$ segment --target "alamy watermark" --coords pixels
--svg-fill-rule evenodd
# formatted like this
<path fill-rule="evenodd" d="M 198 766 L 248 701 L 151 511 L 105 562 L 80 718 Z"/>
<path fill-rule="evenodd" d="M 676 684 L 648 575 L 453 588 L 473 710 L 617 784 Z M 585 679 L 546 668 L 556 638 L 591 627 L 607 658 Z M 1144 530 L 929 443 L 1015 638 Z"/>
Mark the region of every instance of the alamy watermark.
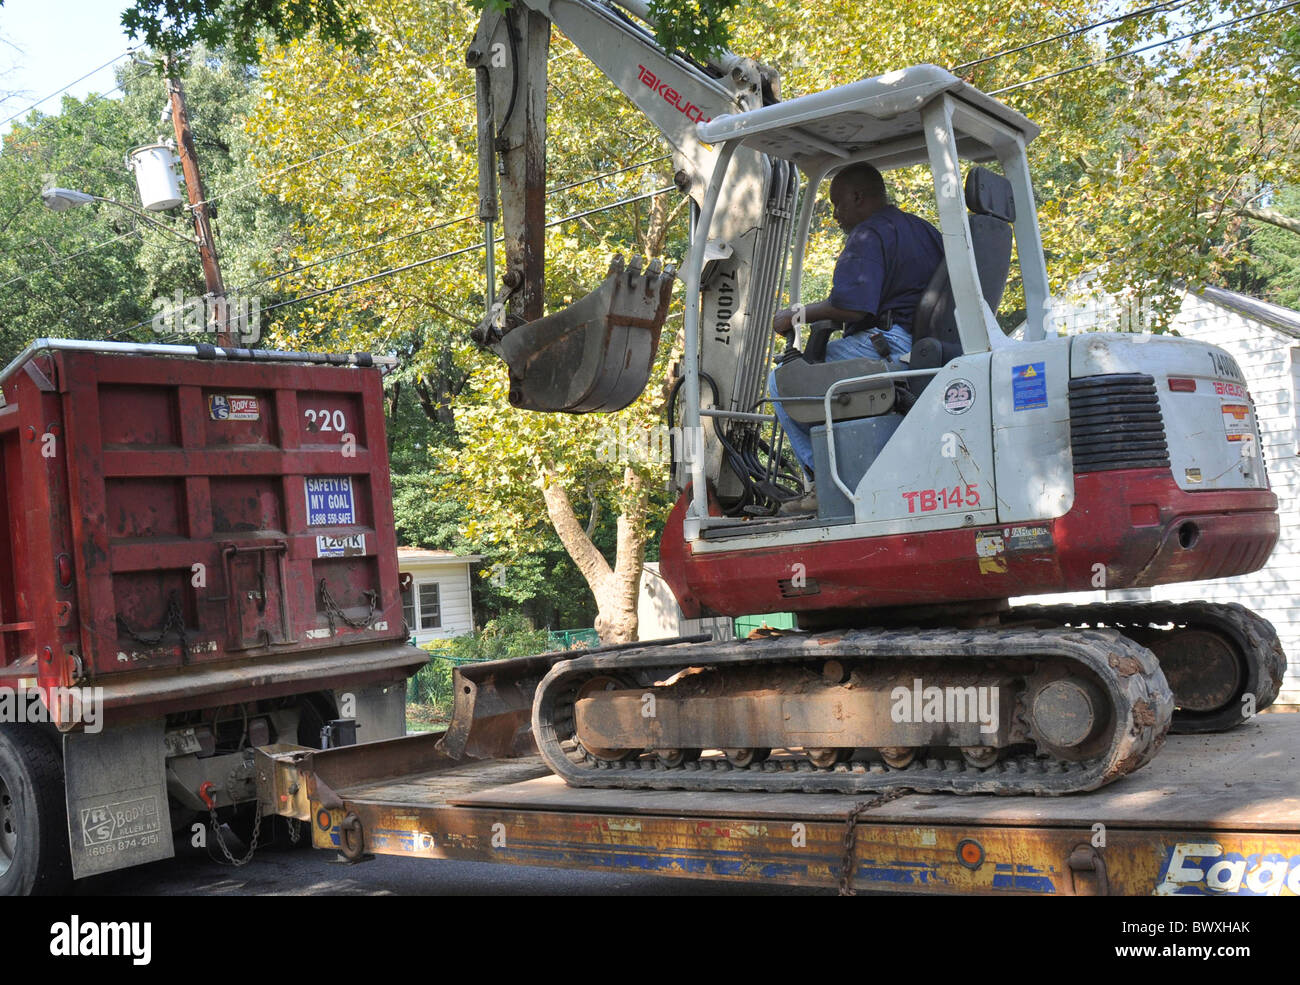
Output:
<path fill-rule="evenodd" d="M 216 334 L 224 329 L 245 346 L 257 343 L 261 337 L 261 299 L 257 296 L 228 297 L 223 300 L 209 295 L 188 297 L 178 288 L 171 297 L 156 297 L 151 304 L 155 312 L 151 322 L 154 333 L 169 335 L 189 335 Z"/>
<path fill-rule="evenodd" d="M 610 422 L 599 428 L 596 459 L 603 463 L 665 465 L 671 464 L 675 450 L 678 461 L 689 463 L 703 458 L 703 428 L 668 427 L 660 423 L 644 427 L 630 426 L 625 422 Z"/>
<path fill-rule="evenodd" d="M 104 689 L 100 687 L 29 687 L 0 687 L 0 724 L 81 724 L 85 733 L 96 734 L 103 730 Z"/>
<path fill-rule="evenodd" d="M 999 688 L 995 686 L 924 686 L 921 678 L 915 678 L 910 689 L 902 684 L 893 688 L 890 695 L 892 720 L 896 723 L 979 723 L 981 733 L 995 733 L 999 726 Z"/>

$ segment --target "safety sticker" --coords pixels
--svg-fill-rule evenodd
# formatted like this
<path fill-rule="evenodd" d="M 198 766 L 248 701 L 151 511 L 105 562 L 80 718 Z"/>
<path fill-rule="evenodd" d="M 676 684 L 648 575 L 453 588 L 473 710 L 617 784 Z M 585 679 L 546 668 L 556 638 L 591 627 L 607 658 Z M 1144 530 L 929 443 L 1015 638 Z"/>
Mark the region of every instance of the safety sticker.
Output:
<path fill-rule="evenodd" d="M 1016 366 L 1012 367 L 1013 403 L 1014 411 L 1048 407 L 1045 366 L 1044 361 Z"/>
<path fill-rule="evenodd" d="M 260 416 L 260 405 L 258 397 L 250 395 L 211 394 L 209 398 L 209 410 L 211 419 L 217 421 L 241 421 L 258 420 Z"/>
<path fill-rule="evenodd" d="M 307 525 L 342 525 L 355 523 L 355 509 L 351 476 L 320 476 L 306 478 Z"/>
<path fill-rule="evenodd" d="M 1222 404 L 1221 411 L 1227 439 L 1230 442 L 1240 442 L 1253 438 L 1253 429 L 1251 423 L 1249 406 L 1240 404 Z"/>
<path fill-rule="evenodd" d="M 955 379 L 949 383 L 944 393 L 943 404 L 946 411 L 951 414 L 956 415 L 964 414 L 973 405 L 975 398 L 975 388 L 970 381 L 963 379 Z"/>
<path fill-rule="evenodd" d="M 975 541 L 978 569 L 981 574 L 1002 574 L 1007 572 L 1007 563 L 1004 554 L 1005 548 L 1003 532 L 999 530 L 990 531 L 976 531 Z"/>
<path fill-rule="evenodd" d="M 1018 552 L 1050 550 L 1055 546 L 1050 528 L 1043 525 L 1029 525 L 1031 526 L 1007 527 L 1003 531 L 1007 551 L 1013 553 Z"/>
<path fill-rule="evenodd" d="M 336 536 L 318 535 L 316 539 L 318 558 L 358 556 L 366 554 L 364 533 L 345 536 Z"/>

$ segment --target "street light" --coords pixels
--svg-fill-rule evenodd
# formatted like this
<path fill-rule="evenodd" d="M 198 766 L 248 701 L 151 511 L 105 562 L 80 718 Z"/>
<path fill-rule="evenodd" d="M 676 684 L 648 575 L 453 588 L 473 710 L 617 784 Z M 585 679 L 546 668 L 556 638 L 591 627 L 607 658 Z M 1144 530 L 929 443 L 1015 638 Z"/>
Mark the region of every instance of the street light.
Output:
<path fill-rule="evenodd" d="M 110 199 L 76 190 L 56 187 L 51 187 L 42 191 L 42 199 L 46 207 L 57 213 L 94 202 L 101 202 L 113 205 L 123 209 L 190 245 L 195 245 L 197 241 L 178 232 L 153 218 L 145 212 L 132 206 Z"/>

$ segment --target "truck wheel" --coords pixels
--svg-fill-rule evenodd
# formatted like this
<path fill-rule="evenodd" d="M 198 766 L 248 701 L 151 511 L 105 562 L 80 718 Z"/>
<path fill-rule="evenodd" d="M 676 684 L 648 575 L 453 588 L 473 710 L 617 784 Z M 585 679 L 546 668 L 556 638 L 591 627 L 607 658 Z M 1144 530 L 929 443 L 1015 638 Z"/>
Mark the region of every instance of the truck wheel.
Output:
<path fill-rule="evenodd" d="M 22 725 L 0 726 L 0 896 L 58 895 L 72 883 L 62 761 L 54 737 L 45 736 L 39 728 Z"/>

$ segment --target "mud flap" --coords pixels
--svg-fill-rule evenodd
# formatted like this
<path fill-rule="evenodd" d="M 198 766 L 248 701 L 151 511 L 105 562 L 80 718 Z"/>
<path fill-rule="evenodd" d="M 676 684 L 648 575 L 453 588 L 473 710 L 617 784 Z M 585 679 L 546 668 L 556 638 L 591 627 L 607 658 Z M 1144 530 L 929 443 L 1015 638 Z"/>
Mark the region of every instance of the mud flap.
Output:
<path fill-rule="evenodd" d="M 107 728 L 97 734 L 69 733 L 64 736 L 64 757 L 70 853 L 74 878 L 78 879 L 140 864 L 173 857 L 174 852 L 165 778 L 164 722 L 160 719 L 123 727 Z"/>
<path fill-rule="evenodd" d="M 642 393 L 650 377 L 676 272 L 670 267 L 661 271 L 658 260 L 641 272 L 641 257 L 635 257 L 626 269 L 622 257 L 616 255 L 602 284 L 587 296 L 559 312 L 500 331 L 486 322 L 474 333 L 475 340 L 501 357 L 509 367 L 511 405 L 533 411 L 578 413 L 615 411 L 626 407 Z"/>

